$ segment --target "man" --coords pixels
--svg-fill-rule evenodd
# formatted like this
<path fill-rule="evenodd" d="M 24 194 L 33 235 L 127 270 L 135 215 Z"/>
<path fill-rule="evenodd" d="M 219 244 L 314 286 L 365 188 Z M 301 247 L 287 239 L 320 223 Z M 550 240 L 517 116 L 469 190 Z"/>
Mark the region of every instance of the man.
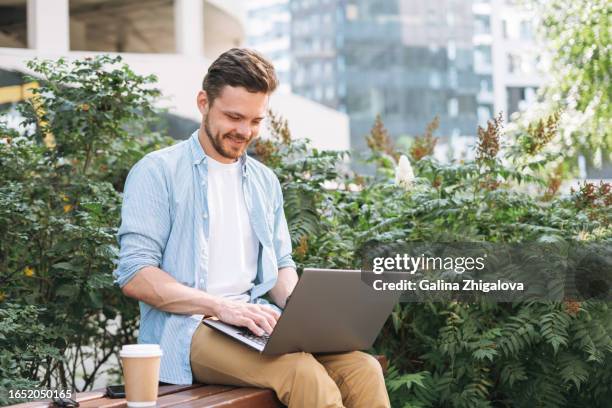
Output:
<path fill-rule="evenodd" d="M 188 140 L 147 155 L 134 166 L 126 181 L 122 211 L 122 222 L 118 235 L 121 250 L 115 277 L 124 294 L 139 300 L 141 317 L 139 343 L 159 343 L 164 352 L 161 363 L 160 381 L 176 384 L 191 384 L 194 378 L 197 382 L 272 388 L 282 402 L 290 407 L 367 407 L 390 406 L 381 369 L 375 358 L 360 352 L 313 356 L 308 353 L 292 353 L 280 356 L 265 356 L 200 323 L 204 316 L 215 316 L 224 322 L 248 328 L 257 335 L 271 333 L 279 316 L 279 309 L 260 298 L 268 292 L 273 302 L 282 309 L 298 280 L 291 254 L 291 244 L 284 212 L 280 183 L 272 171 L 246 154 L 247 147 L 257 136 L 268 105 L 269 97 L 278 84 L 273 66 L 255 51 L 234 48 L 222 54 L 209 68 L 197 97 L 197 104 L 202 116 L 201 127 Z"/>

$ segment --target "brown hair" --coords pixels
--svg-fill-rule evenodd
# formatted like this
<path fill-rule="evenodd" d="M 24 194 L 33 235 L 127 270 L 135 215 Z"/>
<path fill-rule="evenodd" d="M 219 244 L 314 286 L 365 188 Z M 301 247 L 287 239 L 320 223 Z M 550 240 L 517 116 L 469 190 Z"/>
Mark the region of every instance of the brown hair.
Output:
<path fill-rule="evenodd" d="M 202 89 L 206 91 L 209 103 L 212 105 L 213 101 L 220 93 L 224 86 L 228 85 L 234 87 L 244 87 L 250 92 L 256 93 L 261 92 L 268 94 L 272 93 L 278 85 L 278 80 L 273 65 L 260 54 L 254 50 L 243 48 L 232 48 L 219 56 L 210 66 L 203 80 Z"/>

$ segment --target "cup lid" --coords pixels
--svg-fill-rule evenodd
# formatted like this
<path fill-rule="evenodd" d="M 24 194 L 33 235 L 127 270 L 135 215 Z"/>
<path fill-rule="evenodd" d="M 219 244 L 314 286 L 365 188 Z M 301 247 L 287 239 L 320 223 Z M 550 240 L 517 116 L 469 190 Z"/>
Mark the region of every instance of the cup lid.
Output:
<path fill-rule="evenodd" d="M 123 345 L 120 353 L 120 357 L 154 357 L 163 355 L 161 348 L 158 344 L 130 344 L 128 345 Z"/>

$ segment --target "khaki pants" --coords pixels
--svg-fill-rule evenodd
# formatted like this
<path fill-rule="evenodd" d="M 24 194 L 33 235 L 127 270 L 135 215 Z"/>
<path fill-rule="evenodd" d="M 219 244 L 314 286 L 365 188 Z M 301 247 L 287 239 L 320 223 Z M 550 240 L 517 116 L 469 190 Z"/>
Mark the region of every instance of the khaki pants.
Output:
<path fill-rule="evenodd" d="M 265 356 L 201 323 L 193 336 L 190 354 L 191 368 L 196 381 L 204 383 L 243 386 L 252 386 L 273 389 L 281 402 L 291 408 L 296 407 L 318 408 L 333 407 L 362 407 L 373 408 L 390 406 L 389 398 L 386 390 L 381 366 L 375 358 L 362 352 L 352 352 L 328 355 L 317 355 L 301 352 L 275 356 Z"/>

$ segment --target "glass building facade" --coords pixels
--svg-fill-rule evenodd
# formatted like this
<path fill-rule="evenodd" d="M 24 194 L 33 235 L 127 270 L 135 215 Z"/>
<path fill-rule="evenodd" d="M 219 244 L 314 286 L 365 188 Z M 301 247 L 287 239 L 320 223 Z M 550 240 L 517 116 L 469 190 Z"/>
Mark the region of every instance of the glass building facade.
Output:
<path fill-rule="evenodd" d="M 274 64 L 279 81 L 279 91 L 291 92 L 291 86 L 290 72 L 291 66 L 290 41 L 291 17 L 289 9 L 289 0 L 260 0 L 247 2 L 247 38 L 246 45 L 257 50 L 262 53 Z"/>
<path fill-rule="evenodd" d="M 292 21 L 291 39 L 292 63 L 292 88 L 294 92 L 349 114 L 351 129 L 351 147 L 357 151 L 365 148 L 365 136 L 369 131 L 377 114 L 381 115 L 386 126 L 392 135 L 399 138 L 423 133 L 426 126 L 436 115 L 440 117 L 440 128 L 437 134 L 445 141 L 459 135 L 474 135 L 479 121 L 478 93 L 491 86 L 490 75 L 474 70 L 476 47 L 474 43 L 475 29 L 486 30 L 487 21 L 477 22 L 470 1 L 460 0 L 292 0 L 290 6 Z M 490 63 L 490 49 L 482 53 L 483 64 Z"/>

